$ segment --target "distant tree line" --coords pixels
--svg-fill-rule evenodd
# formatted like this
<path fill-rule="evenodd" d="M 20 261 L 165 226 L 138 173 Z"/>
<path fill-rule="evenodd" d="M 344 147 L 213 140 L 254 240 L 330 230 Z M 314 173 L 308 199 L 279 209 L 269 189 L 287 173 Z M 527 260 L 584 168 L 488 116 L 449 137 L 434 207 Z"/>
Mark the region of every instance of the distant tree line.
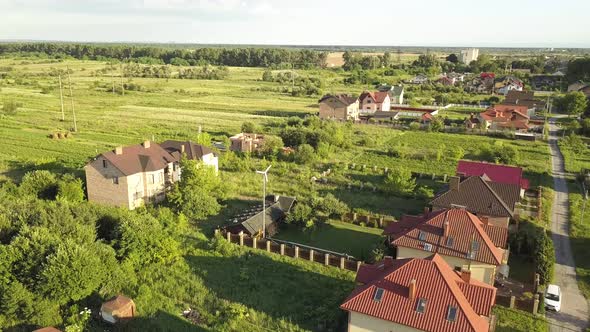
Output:
<path fill-rule="evenodd" d="M 20 53 L 44 55 L 57 58 L 70 57 L 78 59 L 105 60 L 109 59 L 132 60 L 136 62 L 152 64 L 195 65 L 203 65 L 208 64 L 230 66 L 253 67 L 262 67 L 277 66 L 284 63 L 290 63 L 299 68 L 306 67 L 325 67 L 328 52 L 300 49 L 262 48 L 220 48 L 176 49 L 146 46 L 122 45 L 103 45 L 64 43 L 5 43 L 0 45 L 0 55 Z"/>

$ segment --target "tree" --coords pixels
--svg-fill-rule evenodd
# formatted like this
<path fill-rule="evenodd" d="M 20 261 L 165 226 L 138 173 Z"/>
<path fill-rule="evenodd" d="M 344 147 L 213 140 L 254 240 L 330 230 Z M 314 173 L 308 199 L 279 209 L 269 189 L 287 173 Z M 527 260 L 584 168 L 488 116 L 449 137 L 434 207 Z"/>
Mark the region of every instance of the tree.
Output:
<path fill-rule="evenodd" d="M 496 162 L 512 165 L 517 164 L 519 159 L 519 155 L 518 151 L 515 147 L 511 145 L 497 147 L 495 147 L 495 158 Z"/>
<path fill-rule="evenodd" d="M 318 210 L 324 214 L 329 218 L 338 217 L 349 211 L 349 207 L 344 203 L 338 200 L 333 194 L 329 193 L 324 197 L 316 200 L 313 205 L 314 209 Z"/>
<path fill-rule="evenodd" d="M 295 161 L 298 163 L 302 164 L 306 164 L 310 163 L 314 161 L 316 157 L 314 148 L 311 145 L 307 144 L 303 144 L 298 147 L 298 148 L 295 154 Z"/>
<path fill-rule="evenodd" d="M 274 80 L 274 78 L 271 70 L 268 69 L 264 71 L 262 76 L 262 80 L 266 82 L 273 82 Z"/>
<path fill-rule="evenodd" d="M 387 187 L 391 192 L 397 195 L 407 195 L 411 194 L 414 190 L 416 186 L 416 180 L 412 176 L 411 171 L 405 168 L 400 166 L 400 167 L 393 168 L 389 171 L 385 180 Z"/>
<path fill-rule="evenodd" d="M 93 251 L 86 247 L 69 240 L 60 244 L 55 253 L 49 256 L 41 272 L 41 280 L 40 287 L 43 293 L 60 304 L 64 304 L 72 300 L 77 301 L 91 294 L 105 280 L 106 272 L 102 267 L 102 263 L 100 259 Z"/>
<path fill-rule="evenodd" d="M 286 222 L 290 224 L 301 226 L 306 226 L 311 219 L 312 221 L 312 208 L 308 205 L 302 202 L 296 203 L 296 205 L 286 218 Z"/>
<path fill-rule="evenodd" d="M 51 199 L 55 198 L 57 187 L 57 180 L 56 176 L 52 173 L 48 171 L 44 170 L 38 170 L 36 171 L 29 172 L 24 175 L 21 183 L 20 188 L 23 193 L 38 196 L 36 197 L 47 199 Z"/>
<path fill-rule="evenodd" d="M 182 171 L 182 177 L 181 181 L 175 183 L 172 189 L 167 196 L 170 203 L 178 212 L 181 212 L 190 219 L 199 220 L 218 213 L 221 208 L 219 201 L 225 197 L 225 190 L 220 179 L 215 173 L 215 169 L 199 162 L 185 158 L 181 158 L 180 167 Z"/>
<path fill-rule="evenodd" d="M 458 63 L 459 60 L 456 54 L 453 53 L 451 54 L 450 55 L 446 57 L 446 61 L 453 63 Z"/>
<path fill-rule="evenodd" d="M 575 91 L 574 92 L 570 92 L 564 95 L 563 97 L 559 98 L 557 102 L 560 109 L 566 112 L 568 115 L 573 116 L 571 115 L 577 116 L 584 112 L 588 106 L 588 102 L 584 92 Z"/>
<path fill-rule="evenodd" d="M 243 122 L 242 126 L 241 127 L 241 131 L 244 133 L 256 133 L 257 129 L 256 125 L 254 123 L 250 122 Z"/>
<path fill-rule="evenodd" d="M 273 156 L 277 154 L 284 145 L 282 140 L 279 136 L 266 135 L 263 142 L 262 146 L 259 150 L 259 153 L 264 156 Z"/>
<path fill-rule="evenodd" d="M 56 199 L 70 202 L 74 203 L 78 203 L 83 201 L 85 197 L 81 179 L 77 178 L 73 178 L 69 179 L 63 179 L 58 182 L 57 194 Z"/>

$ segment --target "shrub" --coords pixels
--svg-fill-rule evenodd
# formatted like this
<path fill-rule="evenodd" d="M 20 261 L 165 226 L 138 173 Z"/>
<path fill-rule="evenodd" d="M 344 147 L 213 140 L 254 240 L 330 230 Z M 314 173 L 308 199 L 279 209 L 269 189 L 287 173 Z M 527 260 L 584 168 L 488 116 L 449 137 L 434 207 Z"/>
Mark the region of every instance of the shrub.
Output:
<path fill-rule="evenodd" d="M 7 101 L 4 101 L 3 107 L 2 109 L 4 114 L 9 115 L 13 115 L 17 113 L 18 109 L 18 108 L 22 107 L 22 104 L 13 100 L 6 100 Z"/>
<path fill-rule="evenodd" d="M 418 131 L 419 130 L 421 126 L 419 122 L 411 122 L 409 126 L 410 130 L 414 131 Z"/>
<path fill-rule="evenodd" d="M 416 181 L 412 176 L 411 171 L 403 167 L 397 167 L 391 169 L 388 173 L 386 177 L 385 182 L 389 191 L 397 195 L 401 195 L 405 196 L 412 193 L 416 186 Z"/>
<path fill-rule="evenodd" d="M 295 152 L 295 161 L 300 164 L 307 164 L 312 162 L 316 159 L 315 151 L 311 145 L 307 144 L 303 144 L 298 147 L 296 154 Z"/>
<path fill-rule="evenodd" d="M 47 199 L 51 199 L 55 198 L 57 189 L 57 180 L 56 176 L 52 173 L 48 171 L 44 170 L 40 170 L 36 171 L 33 171 L 25 174 L 21 183 L 20 187 L 21 191 L 25 194 L 33 195 L 40 198 Z"/>
<path fill-rule="evenodd" d="M 57 189 L 57 194 L 56 199 L 70 202 L 77 203 L 84 201 L 84 191 L 82 187 L 82 181 L 78 178 L 74 179 L 63 179 L 58 182 Z"/>
<path fill-rule="evenodd" d="M 241 127 L 241 131 L 244 133 L 255 133 L 257 130 L 257 128 L 255 124 L 251 122 L 244 122 Z"/>

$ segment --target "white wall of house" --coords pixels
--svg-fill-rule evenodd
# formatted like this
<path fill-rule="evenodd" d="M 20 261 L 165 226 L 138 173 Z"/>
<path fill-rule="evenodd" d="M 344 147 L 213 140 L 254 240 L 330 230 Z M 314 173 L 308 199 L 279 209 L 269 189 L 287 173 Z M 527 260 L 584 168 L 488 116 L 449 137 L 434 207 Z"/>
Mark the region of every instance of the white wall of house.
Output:
<path fill-rule="evenodd" d="M 355 312 L 349 312 L 349 317 L 348 332 L 412 332 L 423 331 L 411 327 L 395 323 L 359 313 Z"/>

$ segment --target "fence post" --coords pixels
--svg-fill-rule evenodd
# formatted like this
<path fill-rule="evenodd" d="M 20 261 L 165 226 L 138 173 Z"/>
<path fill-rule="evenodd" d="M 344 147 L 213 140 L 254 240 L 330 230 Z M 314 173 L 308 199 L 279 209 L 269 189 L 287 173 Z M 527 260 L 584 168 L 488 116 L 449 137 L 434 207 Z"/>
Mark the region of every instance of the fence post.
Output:
<path fill-rule="evenodd" d="M 384 218 L 381 216 L 378 221 L 379 228 L 383 228 L 383 224 Z"/>
<path fill-rule="evenodd" d="M 324 256 L 324 263 L 327 267 L 329 265 L 330 259 L 330 255 L 329 253 L 325 253 Z"/>
<path fill-rule="evenodd" d="M 254 237 L 252 239 L 252 248 L 257 249 L 257 239 L 258 238 Z"/>
<path fill-rule="evenodd" d="M 294 248 L 294 258 L 299 258 L 299 248 L 300 247 L 296 246 Z"/>
<path fill-rule="evenodd" d="M 443 182 L 445 182 L 446 184 L 447 180 L 447 174 L 444 174 Z"/>
<path fill-rule="evenodd" d="M 357 261 L 356 267 L 356 271 L 358 272 L 362 264 L 362 261 Z"/>
<path fill-rule="evenodd" d="M 514 309 L 515 305 L 515 296 L 511 296 L 510 299 L 510 301 L 509 308 Z"/>
<path fill-rule="evenodd" d="M 388 173 L 388 167 L 385 167 L 384 170 L 384 174 L 387 175 Z"/>
<path fill-rule="evenodd" d="M 309 254 L 309 260 L 313 262 L 314 260 L 314 250 L 312 249 L 310 249 Z"/>
<path fill-rule="evenodd" d="M 271 252 L 271 242 L 268 240 L 266 240 L 266 250 L 267 252 Z"/>
<path fill-rule="evenodd" d="M 243 231 L 240 231 L 239 236 L 239 245 L 242 246 L 244 245 L 244 235 Z"/>
<path fill-rule="evenodd" d="M 226 237 L 227 241 L 231 243 L 232 241 L 231 234 L 232 233 L 228 231 L 226 234 Z"/>
<path fill-rule="evenodd" d="M 344 269 L 345 267 L 345 259 L 344 257 L 340 257 L 340 269 Z"/>
<path fill-rule="evenodd" d="M 436 173 L 432 173 L 432 180 L 435 180 L 436 175 L 434 174 Z"/>
<path fill-rule="evenodd" d="M 284 255 L 285 251 L 285 246 L 282 242 L 280 245 L 280 255 Z"/>
<path fill-rule="evenodd" d="M 534 292 L 538 292 L 538 288 L 540 283 L 540 275 L 537 273 L 535 273 L 534 284 Z"/>
<path fill-rule="evenodd" d="M 214 235 L 217 236 L 219 234 L 220 230 L 219 229 L 215 229 L 214 231 Z"/>
<path fill-rule="evenodd" d="M 538 311 L 539 305 L 539 295 L 537 292 L 534 296 L 533 313 L 534 314 L 536 315 Z"/>

